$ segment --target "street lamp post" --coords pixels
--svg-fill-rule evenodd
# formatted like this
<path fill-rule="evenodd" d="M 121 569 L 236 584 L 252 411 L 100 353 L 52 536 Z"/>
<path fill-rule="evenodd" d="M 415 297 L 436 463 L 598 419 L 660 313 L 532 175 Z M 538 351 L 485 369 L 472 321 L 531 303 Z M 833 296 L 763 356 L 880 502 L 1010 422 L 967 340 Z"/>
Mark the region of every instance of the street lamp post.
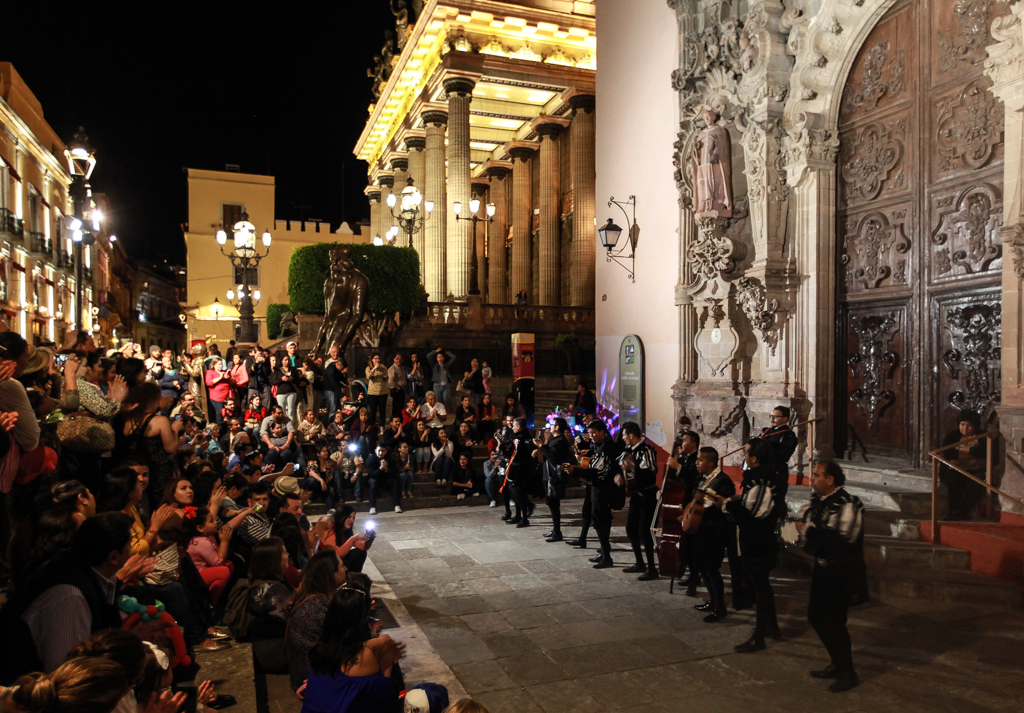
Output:
<path fill-rule="evenodd" d="M 249 221 L 248 214 L 243 211 L 240 221 L 232 225 L 233 248 L 226 252 L 227 234 L 224 229 L 217 231 L 216 238 L 222 253 L 230 259 L 233 267 L 241 270 L 241 279 L 237 285 L 237 301 L 235 290 L 228 289 L 227 294 L 228 300 L 238 309 L 240 317 L 240 328 L 237 338 L 239 342 L 254 344 L 258 343 L 259 335 L 254 319 L 255 305 L 260 299 L 260 289 L 251 290 L 249 282 L 249 268 L 258 268 L 261 260 L 267 257 L 272 240 L 270 232 L 265 230 L 261 237 L 265 252 L 261 254 L 256 251 L 256 227 Z"/>
<path fill-rule="evenodd" d="M 394 209 L 398 203 L 398 196 L 394 193 L 388 194 L 387 203 L 392 215 L 406 233 L 408 237 L 408 247 L 413 247 L 413 234 L 430 218 L 434 205 L 432 201 L 423 201 L 423 196 L 415 186 L 411 176 L 407 181 L 407 186 L 401 191 L 401 209 L 396 213 Z M 392 228 L 386 235 L 386 239 L 389 244 L 393 244 L 397 237 L 397 233 Z M 380 236 L 374 236 L 374 245 L 383 245 L 384 241 Z M 422 202 L 425 209 L 425 215 L 420 216 L 420 206 Z"/>
<path fill-rule="evenodd" d="M 472 221 L 473 244 L 471 248 L 471 267 L 469 295 L 480 295 L 478 273 L 478 257 L 475 243 L 477 222 L 492 223 L 496 208 L 494 204 L 490 203 L 486 205 L 486 218 L 481 218 L 476 215 L 480 208 L 480 200 L 475 197 L 470 200 L 470 217 L 461 216 L 462 204 L 456 201 L 453 205 L 453 211 L 457 220 L 463 220 Z"/>
<path fill-rule="evenodd" d="M 91 327 L 91 323 L 87 325 L 84 306 L 83 271 L 83 251 L 95 243 L 94 231 L 99 231 L 100 212 L 91 206 L 91 192 L 89 181 L 96 164 L 95 154 L 89 143 L 83 127 L 79 127 L 72 140 L 64 150 L 72 176 L 70 191 L 74 206 L 74 215 L 67 219 L 66 226 L 70 232 L 74 246 L 75 296 L 75 318 L 78 331 L 88 331 Z"/>

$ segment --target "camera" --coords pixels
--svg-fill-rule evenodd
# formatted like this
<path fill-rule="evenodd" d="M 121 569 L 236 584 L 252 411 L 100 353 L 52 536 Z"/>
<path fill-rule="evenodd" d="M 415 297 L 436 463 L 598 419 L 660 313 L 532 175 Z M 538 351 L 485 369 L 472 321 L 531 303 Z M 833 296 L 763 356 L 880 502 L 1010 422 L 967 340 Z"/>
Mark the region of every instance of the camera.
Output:
<path fill-rule="evenodd" d="M 365 533 L 367 536 L 367 545 L 371 544 L 375 540 L 376 534 L 374 521 L 367 521 L 364 526 Z"/>

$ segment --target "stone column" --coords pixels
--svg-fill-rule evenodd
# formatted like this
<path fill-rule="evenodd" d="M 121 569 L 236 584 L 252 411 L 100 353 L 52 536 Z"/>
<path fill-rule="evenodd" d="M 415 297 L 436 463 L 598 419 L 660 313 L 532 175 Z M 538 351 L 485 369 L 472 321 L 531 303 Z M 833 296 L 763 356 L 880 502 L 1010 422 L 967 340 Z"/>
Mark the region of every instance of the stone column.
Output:
<path fill-rule="evenodd" d="M 570 131 L 571 169 L 573 178 L 574 204 L 572 252 L 572 264 L 574 276 L 570 292 L 572 306 L 593 306 L 595 293 L 595 260 L 596 238 L 595 215 L 595 97 L 591 95 L 577 95 L 570 98 L 573 114 Z"/>
<path fill-rule="evenodd" d="M 407 187 L 408 173 L 408 156 L 402 155 L 394 155 L 391 159 L 390 163 L 394 173 L 394 184 L 393 191 L 396 196 L 396 205 L 394 212 L 400 211 L 402 192 Z M 394 245 L 403 247 L 408 245 L 408 238 L 406 233 L 401 227 L 399 220 L 392 216 L 391 221 L 393 226 L 398 226 L 397 234 Z"/>
<path fill-rule="evenodd" d="M 834 457 L 834 398 L 836 327 L 835 271 L 836 159 L 840 142 L 832 131 L 804 129 L 799 136 L 787 139 L 787 154 L 791 160 L 787 167 L 787 181 L 793 189 L 795 206 L 794 234 L 798 273 L 803 279 L 796 297 L 794 338 L 797 379 L 802 387 L 810 406 L 808 418 L 825 417 L 816 424 L 813 450 L 816 459 Z"/>
<path fill-rule="evenodd" d="M 462 206 L 462 217 L 469 217 L 469 203 L 471 195 L 469 112 L 475 81 L 464 77 L 454 77 L 444 81 L 443 85 L 448 95 L 449 114 L 448 129 L 448 154 L 449 228 L 448 232 L 449 252 L 447 268 L 447 285 L 449 293 L 457 300 L 464 300 L 468 293 L 472 243 L 472 221 L 456 220 L 451 205 L 458 201 Z"/>
<path fill-rule="evenodd" d="M 1024 28 L 1019 5 L 1014 5 L 1009 13 L 995 18 L 991 25 L 991 35 L 999 42 L 987 47 L 988 58 L 985 62 L 985 74 L 994 82 L 990 91 L 1004 103 L 1004 133 L 1003 224 L 1001 235 L 1004 243 L 1002 277 L 1001 328 L 1006 336 L 1002 339 L 1000 352 L 1001 370 L 1000 400 L 996 407 L 1006 449 L 1005 470 L 998 487 L 1012 497 L 1024 501 L 1024 398 L 1024 352 L 1021 348 L 1020 336 L 1024 327 L 1024 183 L 1021 172 L 1024 165 Z M 1021 514 L 1021 507 L 1000 496 L 1000 510 Z"/>
<path fill-rule="evenodd" d="M 430 220 L 425 223 L 426 232 L 424 249 L 425 259 L 424 285 L 430 302 L 443 302 L 447 296 L 446 253 L 447 218 L 446 163 L 445 137 L 448 114 L 442 111 L 431 110 L 423 113 L 422 119 L 426 127 L 425 152 L 426 174 L 425 180 L 424 201 L 431 200 L 435 204 L 434 214 Z"/>
<path fill-rule="evenodd" d="M 387 203 L 388 196 L 393 192 L 395 183 L 394 174 L 382 174 L 379 179 L 381 189 L 379 231 L 378 235 L 383 239 L 388 231 L 396 222 L 390 208 Z"/>
<path fill-rule="evenodd" d="M 536 148 L 531 146 L 518 145 L 509 151 L 513 161 L 513 205 L 512 214 L 513 224 L 509 294 L 511 301 L 522 290 L 526 290 L 529 300 L 536 305 L 537 301 L 531 285 L 532 271 L 531 249 L 533 212 L 532 203 L 531 158 Z"/>
<path fill-rule="evenodd" d="M 561 300 L 560 209 L 560 176 L 558 136 L 562 129 L 561 125 L 553 123 L 542 123 L 535 128 L 540 138 L 540 182 L 539 199 L 540 219 L 539 242 L 539 279 L 537 305 L 559 305 Z"/>
<path fill-rule="evenodd" d="M 696 223 L 692 209 L 687 207 L 681 210 L 679 252 L 680 280 L 676 287 L 676 303 L 680 308 L 680 343 L 679 386 L 695 383 L 698 376 L 697 354 L 693 344 L 698 328 L 697 314 L 688 287 L 694 283 L 695 277 L 691 262 L 687 257 L 691 245 L 696 242 Z"/>
<path fill-rule="evenodd" d="M 487 221 L 486 207 L 489 200 L 488 192 L 489 186 L 486 177 L 478 177 L 473 179 L 472 185 L 472 193 L 480 202 L 478 210 L 475 214 L 478 219 L 473 236 L 473 249 L 476 255 L 477 267 L 477 293 L 483 298 L 487 293 L 487 254 L 485 248 L 486 238 L 490 225 Z M 471 283 L 469 292 L 473 293 L 473 287 Z"/>
<path fill-rule="evenodd" d="M 493 166 L 487 169 L 490 180 L 489 199 L 495 206 L 495 214 L 488 228 L 488 283 L 487 302 L 495 304 L 510 304 L 510 298 L 508 291 L 508 266 L 506 240 L 508 229 L 507 192 L 511 170 L 503 166 Z"/>
<path fill-rule="evenodd" d="M 426 144 L 425 136 L 408 136 L 405 141 L 409 154 L 409 174 L 418 190 L 423 193 L 425 189 L 425 172 L 426 168 L 424 151 Z M 424 233 L 425 227 L 421 227 L 413 232 L 413 246 L 416 250 L 419 257 L 420 267 L 420 282 L 424 285 L 425 269 Z M 425 215 L 425 207 L 421 201 L 421 217 Z"/>
<path fill-rule="evenodd" d="M 380 234 L 380 214 L 381 192 L 380 188 L 376 186 L 371 186 L 366 189 L 366 193 L 370 206 L 370 233 L 371 237 Z"/>

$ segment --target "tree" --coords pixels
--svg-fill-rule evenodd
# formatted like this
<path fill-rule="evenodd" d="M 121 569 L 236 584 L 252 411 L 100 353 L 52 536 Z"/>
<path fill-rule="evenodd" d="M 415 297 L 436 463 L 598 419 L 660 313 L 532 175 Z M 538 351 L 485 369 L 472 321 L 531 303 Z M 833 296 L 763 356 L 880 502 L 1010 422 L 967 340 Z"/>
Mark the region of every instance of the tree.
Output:
<path fill-rule="evenodd" d="M 580 337 L 574 333 L 563 333 L 557 335 L 555 339 L 555 347 L 562 352 L 566 359 L 567 367 L 567 374 L 573 374 L 572 365 L 573 361 L 578 359 L 582 343 Z"/>

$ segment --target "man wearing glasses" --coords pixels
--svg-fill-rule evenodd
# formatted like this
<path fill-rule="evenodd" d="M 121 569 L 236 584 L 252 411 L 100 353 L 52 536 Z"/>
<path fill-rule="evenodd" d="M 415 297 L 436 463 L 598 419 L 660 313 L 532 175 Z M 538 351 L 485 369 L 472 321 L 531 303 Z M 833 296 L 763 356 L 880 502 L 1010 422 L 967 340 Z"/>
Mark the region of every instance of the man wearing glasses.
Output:
<path fill-rule="evenodd" d="M 774 472 L 774 482 L 776 490 L 776 507 L 778 517 L 783 517 L 787 514 L 786 498 L 789 477 L 788 470 L 788 464 L 798 445 L 798 435 L 789 427 L 790 415 L 790 409 L 785 406 L 776 406 L 771 413 L 771 425 L 763 429 L 759 437 L 771 445 L 773 453 L 773 462 L 771 466 Z"/>

